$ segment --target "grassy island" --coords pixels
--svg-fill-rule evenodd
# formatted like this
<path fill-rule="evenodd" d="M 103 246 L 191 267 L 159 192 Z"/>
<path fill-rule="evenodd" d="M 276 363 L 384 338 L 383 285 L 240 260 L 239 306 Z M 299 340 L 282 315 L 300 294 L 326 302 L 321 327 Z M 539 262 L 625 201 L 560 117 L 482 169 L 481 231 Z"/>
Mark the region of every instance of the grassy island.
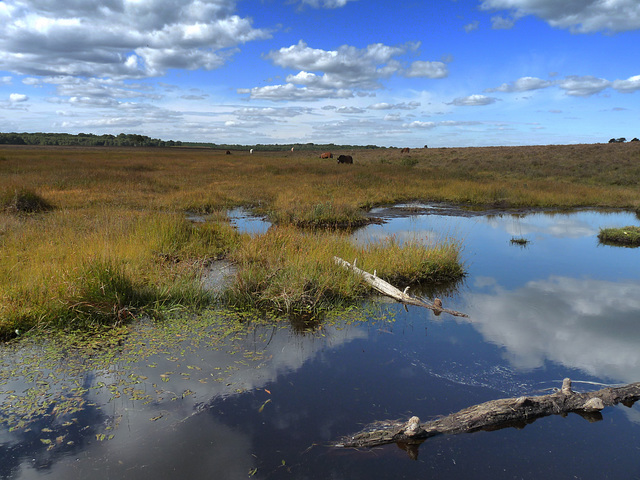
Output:
<path fill-rule="evenodd" d="M 360 299 L 367 291 L 360 281 L 330 262 L 334 254 L 357 262 L 391 282 L 439 281 L 464 275 L 459 256 L 461 246 L 444 238 L 428 242 L 402 243 L 391 240 L 365 247 L 354 245 L 343 231 L 368 223 L 367 211 L 370 207 L 414 200 L 455 203 L 479 208 L 538 207 L 615 207 L 639 210 L 640 146 L 634 141 L 627 144 L 517 147 L 414 149 L 408 156 L 393 148 L 344 150 L 354 157 L 354 165 L 337 165 L 335 160 L 319 159 L 320 151 L 230 151 L 202 148 L 156 148 L 0 146 L 0 338 L 41 326 L 73 328 L 123 324 L 141 314 L 156 315 L 179 308 L 199 309 L 216 302 L 284 311 L 317 311 Z M 241 235 L 229 224 L 225 211 L 239 205 L 266 217 L 278 227 L 258 236 Z M 236 277 L 219 296 L 201 287 L 200 274 L 216 259 L 229 258 L 237 267 Z M 208 214 L 208 222 L 195 224 L 187 219 L 188 213 Z"/>
<path fill-rule="evenodd" d="M 612 245 L 618 245 L 630 247 L 636 247 L 640 246 L 640 227 L 634 226 L 628 226 L 620 228 L 609 228 L 601 229 L 598 236 L 601 243 Z"/>

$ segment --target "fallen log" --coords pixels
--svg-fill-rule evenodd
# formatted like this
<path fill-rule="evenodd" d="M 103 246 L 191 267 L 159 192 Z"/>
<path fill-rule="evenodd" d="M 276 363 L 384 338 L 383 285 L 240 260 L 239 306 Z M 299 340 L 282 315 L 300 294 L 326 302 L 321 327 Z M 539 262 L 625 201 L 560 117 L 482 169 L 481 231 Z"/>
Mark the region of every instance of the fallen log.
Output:
<path fill-rule="evenodd" d="M 440 299 L 436 299 L 434 303 L 429 303 L 425 301 L 407 294 L 408 286 L 404 292 L 395 287 L 387 282 L 376 276 L 375 271 L 373 275 L 355 266 L 356 260 L 352 264 L 334 255 L 334 261 L 338 264 L 344 267 L 352 270 L 358 274 L 370 285 L 379 292 L 405 304 L 423 307 L 433 310 L 438 315 L 443 312 L 455 316 L 468 318 L 467 314 L 449 309 L 443 308 Z"/>
<path fill-rule="evenodd" d="M 567 378 L 563 381 L 562 388 L 551 394 L 539 396 L 527 396 L 494 400 L 470 407 L 444 417 L 422 423 L 416 415 L 406 422 L 396 421 L 376 422 L 355 435 L 345 437 L 334 443 L 334 447 L 373 447 L 392 443 L 396 443 L 408 452 L 412 457 L 417 454 L 417 446 L 429 438 L 437 435 L 467 433 L 479 431 L 492 431 L 508 427 L 523 428 L 537 419 L 551 415 L 566 415 L 571 412 L 579 414 L 589 421 L 594 422 L 602 419 L 600 412 L 604 407 L 621 403 L 630 408 L 640 397 L 640 382 L 634 383 L 624 386 L 583 393 L 575 393 L 571 388 L 571 380 Z"/>

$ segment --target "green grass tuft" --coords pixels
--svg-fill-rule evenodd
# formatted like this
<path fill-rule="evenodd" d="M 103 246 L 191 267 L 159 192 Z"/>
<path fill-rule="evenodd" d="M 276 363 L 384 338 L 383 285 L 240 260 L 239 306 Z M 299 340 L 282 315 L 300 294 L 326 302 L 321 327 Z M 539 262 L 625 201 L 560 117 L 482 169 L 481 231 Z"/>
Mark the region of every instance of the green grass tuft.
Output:
<path fill-rule="evenodd" d="M 634 226 L 628 226 L 620 228 L 612 228 L 600 229 L 598 236 L 600 242 L 604 244 L 634 247 L 640 246 L 640 227 Z"/>

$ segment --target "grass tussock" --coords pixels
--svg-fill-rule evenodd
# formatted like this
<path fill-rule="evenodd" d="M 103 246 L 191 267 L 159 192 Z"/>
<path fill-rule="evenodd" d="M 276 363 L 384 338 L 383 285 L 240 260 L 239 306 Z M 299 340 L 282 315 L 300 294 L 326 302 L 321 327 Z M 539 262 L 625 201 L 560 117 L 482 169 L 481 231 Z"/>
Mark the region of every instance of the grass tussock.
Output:
<path fill-rule="evenodd" d="M 334 263 L 333 256 L 351 260 L 358 258 L 358 266 L 371 272 L 375 270 L 378 276 L 393 283 L 407 284 L 427 280 L 436 282 L 459 278 L 465 274 L 459 258 L 460 246 L 452 241 L 433 246 L 427 246 L 417 241 L 401 243 L 393 238 L 364 246 L 356 246 L 347 235 L 322 232 L 303 232 L 291 227 L 279 227 L 247 241 L 233 253 L 233 259 L 238 268 L 236 279 L 227 292 L 227 302 L 237 306 L 271 309 L 284 312 L 315 311 L 339 304 L 352 302 L 368 293 L 370 289 L 359 276 Z"/>
<path fill-rule="evenodd" d="M 19 214 L 29 214 L 45 212 L 53 209 L 53 205 L 41 196 L 29 189 L 23 188 L 13 188 L 9 187 L 4 190 L 0 197 L 0 210 L 10 213 Z"/>
<path fill-rule="evenodd" d="M 124 210 L 114 211 L 105 210 L 81 211 L 56 211 L 44 218 L 27 217 L 14 224 L 0 236 L 1 251 L 0 260 L 0 337 L 8 337 L 17 329 L 23 331 L 39 326 L 54 325 L 61 328 L 76 328 L 97 324 L 119 324 L 141 313 L 156 315 L 168 309 L 179 308 L 199 308 L 211 302 L 213 297 L 200 286 L 199 275 L 206 264 L 234 247 L 240 240 L 238 233 L 227 223 L 196 225 L 178 215 Z"/>
<path fill-rule="evenodd" d="M 628 226 L 620 228 L 610 228 L 600 229 L 598 236 L 600 242 L 604 244 L 625 246 L 630 247 L 636 247 L 640 246 L 640 227 L 634 226 Z"/>
<path fill-rule="evenodd" d="M 310 205 L 306 204 L 300 204 L 288 205 L 284 208 L 271 211 L 268 216 L 272 223 L 279 225 L 291 225 L 301 228 L 324 229 L 343 229 L 347 230 L 359 227 L 367 224 L 369 220 L 360 208 L 353 206 L 343 204 L 337 205 L 332 202 L 324 202 Z"/>

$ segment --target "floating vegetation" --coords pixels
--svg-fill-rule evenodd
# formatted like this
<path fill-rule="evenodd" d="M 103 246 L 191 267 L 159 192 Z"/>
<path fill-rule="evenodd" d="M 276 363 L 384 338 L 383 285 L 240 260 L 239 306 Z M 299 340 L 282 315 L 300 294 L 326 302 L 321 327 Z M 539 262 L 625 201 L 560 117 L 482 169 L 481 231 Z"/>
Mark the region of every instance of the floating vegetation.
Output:
<path fill-rule="evenodd" d="M 530 242 L 529 240 L 523 237 L 512 237 L 510 241 L 510 243 L 515 245 L 522 246 L 522 247 L 527 246 Z"/>
<path fill-rule="evenodd" d="M 640 246 L 640 227 L 634 226 L 627 226 L 620 228 L 610 228 L 600 229 L 598 237 L 601 243 L 609 245 L 617 246 L 636 247 Z"/>
<path fill-rule="evenodd" d="M 169 318 L 159 322 L 145 321 L 134 326 L 113 328 L 96 327 L 93 333 L 39 334 L 3 346 L 3 354 L 0 360 L 0 426 L 13 433 L 16 438 L 39 432 L 39 440 L 46 449 L 72 448 L 79 435 L 89 435 L 101 442 L 115 438 L 124 410 L 145 412 L 151 422 L 175 420 L 175 406 L 187 401 L 195 413 L 196 405 L 212 401 L 212 391 L 217 397 L 242 393 L 252 386 L 245 383 L 246 371 L 264 368 L 272 360 L 266 349 L 277 331 L 289 328 L 287 323 L 267 314 L 260 316 L 226 310 L 216 310 L 197 315 Z M 387 323 L 394 320 L 383 310 L 370 310 L 366 308 L 336 311 L 325 317 L 322 328 L 305 330 L 298 334 L 324 337 L 330 325 L 337 325 L 337 331 L 351 324 Z"/>

